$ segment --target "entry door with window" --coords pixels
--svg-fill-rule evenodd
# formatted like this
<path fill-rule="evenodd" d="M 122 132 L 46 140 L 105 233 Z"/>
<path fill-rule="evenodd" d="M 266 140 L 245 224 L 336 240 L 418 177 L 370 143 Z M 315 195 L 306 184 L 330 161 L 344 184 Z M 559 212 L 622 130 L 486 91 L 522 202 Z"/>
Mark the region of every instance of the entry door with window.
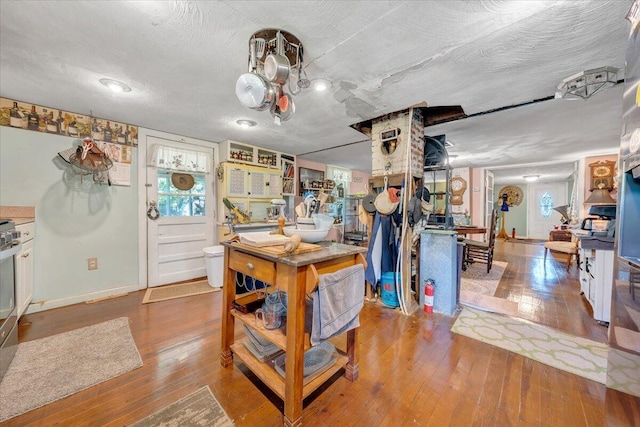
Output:
<path fill-rule="evenodd" d="M 529 187 L 528 210 L 528 238 L 548 240 L 549 236 L 549 232 L 553 230 L 553 226 L 561 223 L 561 215 L 552 208 L 566 204 L 568 187 L 566 183 L 550 183 L 548 184 L 531 184 Z"/>
<path fill-rule="evenodd" d="M 147 169 L 147 178 L 148 286 L 152 287 L 207 276 L 202 248 L 214 245 L 214 199 L 213 148 L 194 145 L 147 136 L 147 141 L 150 153 Z"/>

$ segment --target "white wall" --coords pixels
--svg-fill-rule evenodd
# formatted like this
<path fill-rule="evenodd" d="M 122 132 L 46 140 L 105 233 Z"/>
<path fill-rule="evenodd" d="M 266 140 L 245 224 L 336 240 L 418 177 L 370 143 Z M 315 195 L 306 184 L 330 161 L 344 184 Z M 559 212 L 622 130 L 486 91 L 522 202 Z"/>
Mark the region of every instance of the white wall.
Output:
<path fill-rule="evenodd" d="M 91 176 L 84 177 L 82 184 L 77 176 L 70 175 L 59 159 L 58 152 L 72 147 L 79 139 L 11 128 L 2 126 L 0 130 L 0 206 L 36 206 L 36 220 L 34 296 L 29 312 L 50 308 L 136 290 L 138 281 L 137 170 L 137 149 L 132 149 L 131 187 L 99 185 L 91 184 Z M 98 270 L 87 271 L 87 259 L 91 257 L 98 257 Z"/>

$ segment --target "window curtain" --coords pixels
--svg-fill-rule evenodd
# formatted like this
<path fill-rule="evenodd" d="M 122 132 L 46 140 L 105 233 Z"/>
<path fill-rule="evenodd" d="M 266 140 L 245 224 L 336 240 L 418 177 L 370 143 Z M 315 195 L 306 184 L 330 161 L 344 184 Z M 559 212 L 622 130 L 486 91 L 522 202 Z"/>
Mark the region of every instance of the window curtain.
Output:
<path fill-rule="evenodd" d="M 211 162 L 210 155 L 207 153 L 180 148 L 153 144 L 150 151 L 147 165 L 171 171 L 207 174 L 210 173 L 210 166 Z"/>

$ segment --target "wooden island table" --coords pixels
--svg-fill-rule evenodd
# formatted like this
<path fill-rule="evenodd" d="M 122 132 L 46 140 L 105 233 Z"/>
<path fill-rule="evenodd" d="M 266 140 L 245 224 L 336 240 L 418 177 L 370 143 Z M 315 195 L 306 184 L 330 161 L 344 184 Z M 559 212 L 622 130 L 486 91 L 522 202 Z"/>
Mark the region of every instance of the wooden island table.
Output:
<path fill-rule="evenodd" d="M 284 426 L 302 426 L 303 399 L 319 387 L 345 366 L 345 377 L 353 382 L 358 376 L 357 328 L 347 332 L 347 355 L 340 354 L 335 364 L 306 383 L 303 378 L 304 352 L 310 348 L 310 331 L 305 331 L 305 295 L 315 289 L 320 274 L 331 273 L 359 263 L 365 265 L 364 253 L 366 248 L 336 243 L 322 242 L 319 250 L 286 256 L 270 253 L 264 249 L 233 242 L 221 242 L 225 246 L 224 263 L 225 272 L 223 292 L 221 363 L 222 367 L 232 367 L 234 355 L 284 401 Z M 235 277 L 237 271 L 287 292 L 287 316 L 280 329 L 269 330 L 255 324 L 253 313 L 246 314 L 234 309 L 232 304 L 236 297 Z M 240 342 L 234 343 L 235 319 L 246 324 L 286 352 L 285 378 L 277 373 L 271 363 L 258 361 Z"/>

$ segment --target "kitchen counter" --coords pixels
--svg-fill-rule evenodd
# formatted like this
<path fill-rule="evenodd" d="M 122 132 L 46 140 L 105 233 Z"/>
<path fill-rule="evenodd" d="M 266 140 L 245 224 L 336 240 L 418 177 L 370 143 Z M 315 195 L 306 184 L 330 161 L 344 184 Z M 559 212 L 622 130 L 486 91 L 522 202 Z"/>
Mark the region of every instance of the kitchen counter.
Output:
<path fill-rule="evenodd" d="M 35 207 L 27 206 L 0 206 L 0 218 L 12 220 L 16 225 L 26 224 L 35 221 Z"/>
<path fill-rule="evenodd" d="M 571 232 L 576 238 L 580 240 L 580 246 L 584 249 L 607 250 L 613 250 L 615 237 L 597 236 L 591 236 L 589 231 L 583 230 L 577 229 L 579 230 L 571 230 Z"/>

